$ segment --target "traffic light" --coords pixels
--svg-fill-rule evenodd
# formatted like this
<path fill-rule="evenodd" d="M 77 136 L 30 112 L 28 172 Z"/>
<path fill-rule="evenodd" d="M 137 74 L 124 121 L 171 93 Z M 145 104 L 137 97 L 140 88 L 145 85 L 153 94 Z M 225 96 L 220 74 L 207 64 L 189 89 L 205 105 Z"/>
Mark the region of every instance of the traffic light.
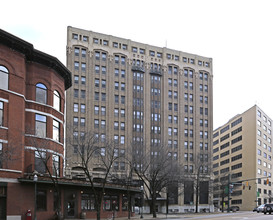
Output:
<path fill-rule="evenodd" d="M 246 184 L 247 188 L 249 184 L 247 180 Z"/>
<path fill-rule="evenodd" d="M 251 190 L 251 186 L 249 186 L 249 190 Z"/>
<path fill-rule="evenodd" d="M 243 191 L 245 189 L 245 185 L 243 185 Z"/>

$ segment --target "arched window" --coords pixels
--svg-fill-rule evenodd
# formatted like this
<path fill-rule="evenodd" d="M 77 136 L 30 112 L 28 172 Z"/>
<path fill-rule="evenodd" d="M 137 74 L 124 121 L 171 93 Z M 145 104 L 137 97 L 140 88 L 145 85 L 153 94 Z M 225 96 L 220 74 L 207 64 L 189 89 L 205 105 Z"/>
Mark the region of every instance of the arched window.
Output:
<path fill-rule="evenodd" d="M 53 103 L 53 107 L 57 110 L 60 111 L 60 105 L 61 103 L 60 96 L 59 92 L 55 90 L 54 93 Z"/>
<path fill-rule="evenodd" d="M 0 66 L 0 89 L 8 89 L 8 86 L 9 72 L 7 68 L 1 65 Z"/>
<path fill-rule="evenodd" d="M 44 104 L 47 104 L 47 89 L 45 85 L 41 83 L 37 83 L 39 84 L 36 84 L 36 101 Z"/>

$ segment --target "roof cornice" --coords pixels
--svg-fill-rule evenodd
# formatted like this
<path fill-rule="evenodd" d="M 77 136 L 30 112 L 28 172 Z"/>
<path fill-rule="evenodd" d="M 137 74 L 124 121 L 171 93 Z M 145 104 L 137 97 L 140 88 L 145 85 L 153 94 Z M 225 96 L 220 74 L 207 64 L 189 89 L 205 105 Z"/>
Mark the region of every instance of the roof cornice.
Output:
<path fill-rule="evenodd" d="M 25 55 L 27 61 L 34 62 L 41 64 L 53 69 L 54 70 L 65 79 L 65 89 L 67 89 L 72 86 L 71 73 L 56 57 L 55 57 L 48 54 L 42 52 L 38 50 L 34 49 L 33 45 L 7 32 L 1 29 L 0 30 L 0 44 L 2 44 L 16 51 Z"/>

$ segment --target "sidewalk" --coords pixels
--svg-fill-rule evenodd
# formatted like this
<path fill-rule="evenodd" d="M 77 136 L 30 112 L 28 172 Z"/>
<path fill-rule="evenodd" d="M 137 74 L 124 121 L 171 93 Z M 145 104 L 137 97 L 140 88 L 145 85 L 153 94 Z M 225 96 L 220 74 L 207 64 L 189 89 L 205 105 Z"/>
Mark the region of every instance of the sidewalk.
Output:
<path fill-rule="evenodd" d="M 204 213 L 178 213 L 174 214 L 174 213 L 166 215 L 167 214 L 158 214 L 157 212 L 157 217 L 155 218 L 153 218 L 152 214 L 143 214 L 143 218 L 139 218 L 142 217 L 138 214 L 137 213 L 134 217 L 130 217 L 130 219 L 134 220 L 139 219 L 139 220 L 144 219 L 179 219 L 190 218 L 196 216 L 201 216 L 208 215 L 219 214 L 223 213 L 221 214 L 228 213 L 226 212 L 222 213 L 223 212 L 218 212 L 206 213 L 202 212 Z M 114 219 L 116 220 L 128 220 L 128 217 L 115 217 Z M 101 218 L 101 220 L 114 220 L 112 219 L 114 218 Z M 96 220 L 94 219 L 87 219 L 87 218 L 84 220 Z M 68 219 L 71 220 L 81 220 L 79 219 Z"/>
<path fill-rule="evenodd" d="M 129 218 L 131 219 L 134 220 L 139 219 L 173 219 L 184 218 L 188 218 L 192 217 L 197 216 L 209 215 L 222 213 L 223 212 L 206 213 L 202 212 L 204 213 L 185 213 L 167 214 L 169 215 L 163 214 L 158 214 L 157 212 L 157 217 L 155 218 L 153 218 L 153 215 L 151 214 L 143 214 L 143 218 L 139 218 L 142 217 L 138 214 L 137 214 L 133 217 Z M 116 217 L 115 220 L 127 220 L 128 218 L 129 217 L 122 217 L 120 218 Z"/>

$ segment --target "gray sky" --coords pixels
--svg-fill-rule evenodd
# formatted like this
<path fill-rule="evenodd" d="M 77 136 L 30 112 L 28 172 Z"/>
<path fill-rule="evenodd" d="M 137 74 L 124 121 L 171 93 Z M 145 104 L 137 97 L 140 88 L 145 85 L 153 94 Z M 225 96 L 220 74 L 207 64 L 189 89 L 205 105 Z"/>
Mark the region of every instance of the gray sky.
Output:
<path fill-rule="evenodd" d="M 67 26 L 71 26 L 124 38 L 161 47 L 167 46 L 169 48 L 213 58 L 214 108 L 214 129 L 222 125 L 238 113 L 242 113 L 256 104 L 272 119 L 273 115 L 273 91 L 272 80 L 273 71 L 272 66 L 273 62 L 273 0 L 144 0 L 137 0 L 133 1 L 127 0 L 68 0 L 64 1 L 52 0 L 43 1 L 33 0 L 10 0 L 1 2 L 0 28 L 13 34 L 33 44 L 35 48 L 56 57 L 66 65 L 66 34 Z"/>

